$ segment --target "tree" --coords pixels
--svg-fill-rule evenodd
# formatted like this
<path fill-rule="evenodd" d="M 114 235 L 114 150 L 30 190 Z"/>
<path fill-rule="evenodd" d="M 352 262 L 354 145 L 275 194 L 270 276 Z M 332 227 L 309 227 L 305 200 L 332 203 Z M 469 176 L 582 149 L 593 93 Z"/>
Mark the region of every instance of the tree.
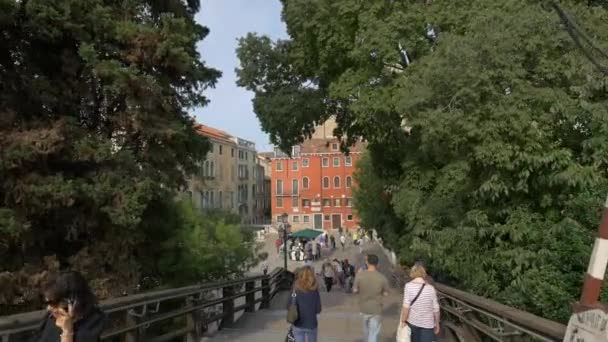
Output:
<path fill-rule="evenodd" d="M 197 162 L 206 156 L 208 142 L 193 130 L 193 119 L 185 110 L 208 103 L 203 91 L 214 84 L 221 73 L 202 63 L 195 46 L 207 35 L 209 30 L 193 21 L 199 2 L 139 0 L 117 2 L 98 0 L 0 0 L 0 258 L 3 277 L 13 283 L 32 288 L 28 281 L 35 278 L 18 275 L 21 268 L 29 275 L 49 268 L 41 263 L 45 256 L 55 255 L 59 264 L 93 270 L 92 276 L 116 293 L 127 290 L 138 280 L 139 264 L 134 253 L 145 239 L 149 222 L 144 214 L 151 204 L 164 198 L 173 198 L 175 190 L 184 185 L 185 175 L 195 171 Z M 35 296 L 22 289 L 8 297 L 18 302 Z"/>
<path fill-rule="evenodd" d="M 354 138 L 367 139 L 372 163 L 361 163 L 358 196 L 379 197 L 372 193 L 393 188 L 389 204 L 355 201 L 364 226 L 378 228 L 385 241 L 395 241 L 401 256 L 409 263 L 415 256 L 428 259 L 431 268 L 454 281 L 459 287 L 553 319 L 566 320 L 570 302 L 578 297 L 608 182 L 607 165 L 608 132 L 605 79 L 579 52 L 550 6 L 521 0 L 497 2 L 477 1 L 375 1 L 283 1 L 283 16 L 291 39 L 274 44 L 261 37 L 249 36 L 240 42 L 238 53 L 241 58 L 240 83 L 257 92 L 254 102 L 284 96 L 275 90 L 285 79 L 297 85 L 312 83 L 324 104 L 297 127 L 268 129 L 282 141 L 297 141 L 291 134 L 308 135 L 308 124 L 335 113 L 345 149 Z M 583 29 L 593 32 L 599 46 L 608 46 L 607 10 L 593 2 L 561 1 L 565 8 L 577 18 Z M 282 122 L 302 100 L 282 99 L 287 105 L 267 110 L 262 106 L 255 108 L 261 121 Z"/>

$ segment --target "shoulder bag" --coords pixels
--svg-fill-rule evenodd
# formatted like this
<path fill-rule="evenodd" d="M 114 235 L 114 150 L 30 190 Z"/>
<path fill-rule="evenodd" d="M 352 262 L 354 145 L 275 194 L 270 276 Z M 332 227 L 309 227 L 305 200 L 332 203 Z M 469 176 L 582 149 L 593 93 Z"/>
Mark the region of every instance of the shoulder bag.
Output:
<path fill-rule="evenodd" d="M 296 297 L 296 291 L 294 290 L 291 295 L 291 296 L 287 311 L 287 315 L 286 319 L 288 323 L 293 324 L 298 320 L 298 311 Z"/>

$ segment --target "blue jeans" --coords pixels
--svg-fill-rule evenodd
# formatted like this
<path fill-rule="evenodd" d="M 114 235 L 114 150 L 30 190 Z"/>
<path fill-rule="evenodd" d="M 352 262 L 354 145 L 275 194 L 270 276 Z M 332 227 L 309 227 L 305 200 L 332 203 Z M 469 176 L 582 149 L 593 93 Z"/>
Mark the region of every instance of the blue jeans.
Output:
<path fill-rule="evenodd" d="M 408 323 L 409 326 L 411 330 L 411 342 L 431 342 L 435 341 L 435 336 L 434 329 L 428 328 L 424 328 L 413 325 Z"/>
<path fill-rule="evenodd" d="M 301 328 L 294 326 L 292 327 L 295 340 L 297 342 L 317 342 L 318 328 L 311 329 Z"/>
<path fill-rule="evenodd" d="M 364 332 L 364 342 L 378 342 L 378 336 L 380 332 L 381 328 L 381 316 L 379 315 L 363 314 Z"/>

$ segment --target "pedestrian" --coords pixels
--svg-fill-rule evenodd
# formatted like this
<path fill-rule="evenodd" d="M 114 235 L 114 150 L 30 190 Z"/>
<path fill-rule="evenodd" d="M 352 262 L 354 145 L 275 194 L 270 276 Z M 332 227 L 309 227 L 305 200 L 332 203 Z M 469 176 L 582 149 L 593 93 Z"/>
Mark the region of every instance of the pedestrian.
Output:
<path fill-rule="evenodd" d="M 340 286 L 340 287 L 344 289 L 344 275 L 342 266 L 341 262 L 337 259 L 334 259 L 332 263 L 336 272 L 336 277 L 337 281 Z"/>
<path fill-rule="evenodd" d="M 262 267 L 263 275 L 267 275 L 269 267 L 268 263 L 265 260 L 262 264 Z"/>
<path fill-rule="evenodd" d="M 415 264 L 410 270 L 410 278 L 413 279 L 404 286 L 404 294 L 403 305 L 401 313 L 401 324 L 408 324 L 411 330 L 411 342 L 432 342 L 440 332 L 440 308 L 435 288 L 425 280 L 427 277 L 426 269 L 420 264 Z"/>
<path fill-rule="evenodd" d="M 340 242 L 342 246 L 342 250 L 344 251 L 345 250 L 346 238 L 344 235 L 341 235 L 340 238 Z"/>
<path fill-rule="evenodd" d="M 46 284 L 42 290 L 47 309 L 47 313 L 37 335 L 30 341 L 41 342 L 63 342 L 98 341 L 105 324 L 107 316 L 97 307 L 96 299 L 85 279 L 80 273 L 73 271 L 60 272 Z"/>
<path fill-rule="evenodd" d="M 377 271 L 378 261 L 378 257 L 372 253 L 367 256 L 367 270 L 359 272 L 356 276 L 354 283 L 353 292 L 359 296 L 359 305 L 360 311 L 363 316 L 364 328 L 364 342 L 377 342 L 379 333 L 381 329 L 382 297 L 388 295 L 389 286 L 386 277 Z"/>
<path fill-rule="evenodd" d="M 332 235 L 330 236 L 331 246 L 332 250 L 335 250 L 336 248 L 336 241 L 334 236 Z"/>
<path fill-rule="evenodd" d="M 313 269 L 308 266 L 304 266 L 297 271 L 294 286 L 293 294 L 295 294 L 295 301 L 298 313 L 298 318 L 293 324 L 292 328 L 294 337 L 296 342 L 317 342 L 318 332 L 318 323 L 317 316 L 322 310 L 320 297 L 316 277 Z"/>
<path fill-rule="evenodd" d="M 317 260 L 321 259 L 322 254 L 322 250 L 321 245 L 320 243 L 317 243 Z"/>
<path fill-rule="evenodd" d="M 322 272 L 327 292 L 330 292 L 333 284 L 334 283 L 335 273 L 333 266 L 329 260 L 325 260 L 325 261 L 322 267 Z"/>
<path fill-rule="evenodd" d="M 344 259 L 343 264 L 343 270 L 345 278 L 345 291 L 349 293 L 352 289 L 353 281 L 354 281 L 355 271 L 354 266 L 350 264 L 348 259 Z"/>
<path fill-rule="evenodd" d="M 275 245 L 277 252 L 278 255 L 280 252 L 280 248 L 282 244 L 282 240 L 279 238 L 278 237 L 275 241 Z"/>

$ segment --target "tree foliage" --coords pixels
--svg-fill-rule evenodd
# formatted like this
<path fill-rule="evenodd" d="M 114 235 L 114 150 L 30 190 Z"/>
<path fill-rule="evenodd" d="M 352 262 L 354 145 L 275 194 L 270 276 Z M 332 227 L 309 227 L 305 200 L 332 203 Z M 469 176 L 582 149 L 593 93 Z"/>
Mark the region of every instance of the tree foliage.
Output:
<path fill-rule="evenodd" d="M 283 1 L 283 17 L 291 39 L 277 42 L 251 35 L 242 39 L 237 53 L 241 59 L 238 83 L 256 92 L 256 111 L 265 128 L 283 147 L 310 133 L 310 125 L 335 114 L 339 125 L 336 133 L 343 138 L 343 148 L 359 137 L 369 141 L 369 155 L 360 165 L 356 206 L 365 226 L 378 229 L 385 241 L 390 241 L 407 263 L 420 256 L 428 259 L 431 267 L 466 289 L 553 319 L 566 320 L 570 302 L 578 297 L 608 182 L 607 167 L 608 132 L 606 80 L 576 48 L 553 9 L 541 3 L 522 0 L 492 1 L 317 1 Z M 563 5 L 594 38 L 600 46 L 608 46 L 608 13 L 600 2 L 561 1 Z M 313 98 L 297 99 L 278 90 L 284 84 L 313 90 L 321 98 L 319 110 L 301 113 L 301 101 L 318 101 Z M 378 193 L 393 188 L 391 200 L 384 203 Z M 271 100 L 284 105 L 270 107 Z"/>
<path fill-rule="evenodd" d="M 202 91 L 214 84 L 220 73 L 202 63 L 195 47 L 209 31 L 193 20 L 200 2 L 141 0 L 120 1 L 88 0 L 0 0 L 0 255 L 3 284 L 15 291 L 0 303 L 17 302 L 30 298 L 22 287 L 33 288 L 29 283 L 32 274 L 50 268 L 41 262 L 45 256 L 55 256 L 57 267 L 68 265 L 87 271 L 99 284 L 115 293 L 121 293 L 138 281 L 140 269 L 135 251 L 144 247 L 149 222 L 145 214 L 152 203 L 174 196 L 174 191 L 184 184 L 184 175 L 195 171 L 196 163 L 206 156 L 208 142 L 194 132 L 192 119 L 185 111 L 208 102 Z"/>

